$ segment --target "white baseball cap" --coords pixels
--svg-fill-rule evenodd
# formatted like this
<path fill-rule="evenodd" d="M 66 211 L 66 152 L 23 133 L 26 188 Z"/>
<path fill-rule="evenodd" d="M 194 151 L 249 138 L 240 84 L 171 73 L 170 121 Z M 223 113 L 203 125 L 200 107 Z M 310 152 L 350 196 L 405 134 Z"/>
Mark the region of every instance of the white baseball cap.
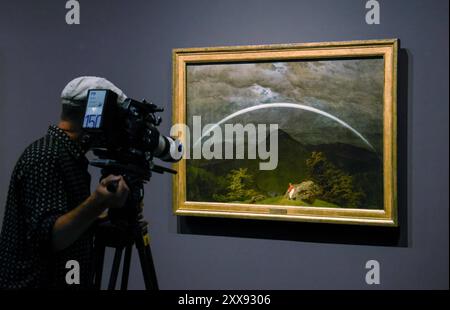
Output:
<path fill-rule="evenodd" d="M 61 94 L 62 103 L 68 105 L 77 106 L 81 105 L 85 103 L 87 99 L 88 90 L 93 89 L 107 89 L 112 91 L 118 95 L 117 102 L 120 103 L 126 100 L 127 96 L 123 92 L 122 90 L 117 87 L 112 83 L 104 78 L 92 76 L 82 76 L 74 79 L 67 84 L 63 90 Z"/>

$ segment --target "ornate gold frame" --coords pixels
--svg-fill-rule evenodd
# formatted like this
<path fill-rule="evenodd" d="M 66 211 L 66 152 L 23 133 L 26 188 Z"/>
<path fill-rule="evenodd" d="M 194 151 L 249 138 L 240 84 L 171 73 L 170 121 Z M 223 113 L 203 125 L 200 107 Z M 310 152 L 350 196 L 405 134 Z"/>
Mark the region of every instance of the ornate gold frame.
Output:
<path fill-rule="evenodd" d="M 249 204 L 198 202 L 186 201 L 186 161 L 182 160 L 173 166 L 179 173 L 173 177 L 173 211 L 175 215 L 220 217 L 296 221 L 385 226 L 397 226 L 397 138 L 396 134 L 397 128 L 397 65 L 398 39 L 374 40 L 273 45 L 222 47 L 173 49 L 173 123 L 186 123 L 186 65 L 200 63 L 216 63 L 305 59 L 360 57 L 380 56 L 384 57 L 385 63 L 384 107 L 383 159 L 384 181 L 384 210 L 319 208 Z"/>

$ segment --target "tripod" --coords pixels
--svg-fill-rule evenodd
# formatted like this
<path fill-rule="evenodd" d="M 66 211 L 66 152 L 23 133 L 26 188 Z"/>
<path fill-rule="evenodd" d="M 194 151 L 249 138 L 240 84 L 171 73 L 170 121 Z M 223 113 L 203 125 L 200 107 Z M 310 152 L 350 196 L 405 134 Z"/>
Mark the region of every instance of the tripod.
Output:
<path fill-rule="evenodd" d="M 125 251 L 120 290 L 126 290 L 128 285 L 128 281 L 133 245 L 135 245 L 138 252 L 146 290 L 158 290 L 158 284 L 149 242 L 149 236 L 147 231 L 142 229 L 138 222 L 129 227 L 124 228 L 109 222 L 99 224 L 96 233 L 94 249 L 94 266 L 95 270 L 93 284 L 95 289 L 100 289 L 103 271 L 105 251 L 106 247 L 114 248 L 115 252 L 108 286 L 108 290 L 114 290 L 117 282 L 121 260 L 124 249 Z"/>
<path fill-rule="evenodd" d="M 150 179 L 151 174 L 150 170 L 146 170 L 134 165 L 125 165 L 113 160 L 98 159 L 90 162 L 94 166 L 103 168 L 101 172 L 103 178 L 110 174 L 121 175 L 123 176 L 130 190 L 125 206 L 119 209 L 110 209 L 108 213 L 109 221 L 98 225 L 95 235 L 93 269 L 93 288 L 100 289 L 102 280 L 105 251 L 106 247 L 113 247 L 115 252 L 108 287 L 109 290 L 114 290 L 117 282 L 123 251 L 125 251 L 121 282 L 121 290 L 126 290 L 128 285 L 129 272 L 133 245 L 135 245 L 138 253 L 146 290 L 159 290 L 153 259 L 150 246 L 150 240 L 148 232 L 146 228 L 142 228 L 139 222 L 140 204 L 144 197 L 144 193 L 143 184 Z M 156 165 L 152 165 L 151 170 L 160 173 L 168 172 L 171 173 L 177 173 L 174 170 Z M 117 189 L 117 183 L 107 187 L 110 192 L 115 192 Z"/>

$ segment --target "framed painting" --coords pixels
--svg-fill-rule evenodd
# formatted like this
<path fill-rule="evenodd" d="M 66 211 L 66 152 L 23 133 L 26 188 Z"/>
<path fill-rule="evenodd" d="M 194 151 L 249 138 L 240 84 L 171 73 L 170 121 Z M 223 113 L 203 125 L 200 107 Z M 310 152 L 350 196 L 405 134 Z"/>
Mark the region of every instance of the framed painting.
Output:
<path fill-rule="evenodd" d="M 388 226 L 397 226 L 396 175 L 396 100 L 398 40 L 380 40 L 274 45 L 176 49 L 173 52 L 173 123 L 171 134 L 181 139 L 184 145 L 184 158 L 173 167 L 179 171 L 173 180 L 173 213 L 182 216 L 206 216 Z"/>

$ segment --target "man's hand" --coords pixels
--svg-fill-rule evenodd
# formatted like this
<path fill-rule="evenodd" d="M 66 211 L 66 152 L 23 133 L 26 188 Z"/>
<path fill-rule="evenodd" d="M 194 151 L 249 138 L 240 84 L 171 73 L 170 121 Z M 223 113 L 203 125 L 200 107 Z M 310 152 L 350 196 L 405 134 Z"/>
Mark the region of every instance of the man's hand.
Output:
<path fill-rule="evenodd" d="M 95 204 L 104 208 L 121 208 L 125 203 L 128 197 L 129 189 L 125 181 L 122 176 L 109 175 L 100 182 L 95 191 L 92 195 Z M 112 184 L 117 182 L 117 189 L 114 193 L 107 190 L 108 185 Z"/>
<path fill-rule="evenodd" d="M 98 217 L 102 212 L 108 208 L 119 208 L 124 205 L 128 196 L 129 189 L 122 176 L 118 176 L 110 175 L 102 180 L 93 193 L 81 204 L 67 213 L 59 217 L 55 222 L 52 233 L 52 244 L 54 251 L 59 251 L 66 248 L 78 239 L 80 235 L 86 231 L 89 227 Z M 107 186 L 112 182 L 117 182 L 117 188 L 116 192 L 112 193 L 107 190 Z"/>

